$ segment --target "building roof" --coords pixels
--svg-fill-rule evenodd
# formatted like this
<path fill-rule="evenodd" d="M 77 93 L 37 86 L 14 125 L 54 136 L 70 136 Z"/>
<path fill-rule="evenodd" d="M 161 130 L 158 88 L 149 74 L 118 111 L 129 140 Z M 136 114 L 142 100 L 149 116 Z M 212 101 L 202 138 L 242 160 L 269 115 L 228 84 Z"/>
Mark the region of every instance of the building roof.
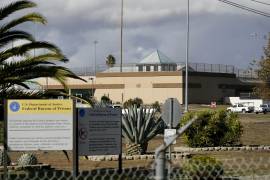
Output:
<path fill-rule="evenodd" d="M 176 64 L 176 63 L 164 54 L 158 50 L 155 51 L 151 53 L 151 54 L 147 56 L 142 60 L 137 64 Z"/>

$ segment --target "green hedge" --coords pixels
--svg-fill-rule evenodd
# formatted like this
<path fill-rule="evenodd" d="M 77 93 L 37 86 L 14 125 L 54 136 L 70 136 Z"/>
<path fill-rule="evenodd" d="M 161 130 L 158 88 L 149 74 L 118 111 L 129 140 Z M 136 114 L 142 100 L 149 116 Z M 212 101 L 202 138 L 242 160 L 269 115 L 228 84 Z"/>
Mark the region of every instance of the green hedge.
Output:
<path fill-rule="evenodd" d="M 185 138 L 185 142 L 191 147 L 205 147 L 226 146 L 237 145 L 240 143 L 240 139 L 242 132 L 242 126 L 236 113 L 226 112 L 226 110 L 204 110 L 206 111 L 186 113 L 183 117 L 181 121 L 181 127 L 185 124 L 197 114 L 198 120 L 193 123 L 186 131 L 184 136 Z"/>

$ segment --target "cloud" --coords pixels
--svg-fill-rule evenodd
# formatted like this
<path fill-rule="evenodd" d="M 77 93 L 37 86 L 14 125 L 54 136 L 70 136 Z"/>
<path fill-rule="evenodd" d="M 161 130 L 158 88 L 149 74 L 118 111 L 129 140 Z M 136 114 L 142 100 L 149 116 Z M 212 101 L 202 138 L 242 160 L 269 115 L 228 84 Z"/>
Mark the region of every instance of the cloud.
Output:
<path fill-rule="evenodd" d="M 51 0 L 41 1 L 35 0 L 39 7 L 35 9 L 47 17 L 49 23 L 45 26 L 35 25 L 29 24 L 22 26 L 25 30 L 33 32 L 39 40 L 44 40 L 52 42 L 59 46 L 70 59 L 69 67 L 82 67 L 89 66 L 94 64 L 94 48 L 93 41 L 98 40 L 97 49 L 97 64 L 105 64 L 105 59 L 108 54 L 113 54 L 116 58 L 118 64 L 120 60 L 120 14 L 121 0 Z M 191 27 L 190 36 L 190 61 L 197 62 L 224 64 L 230 64 L 242 67 L 246 67 L 249 61 L 262 55 L 262 46 L 267 42 L 262 37 L 270 30 L 269 18 L 250 13 L 228 5 L 216 0 L 190 0 L 190 22 Z M 182 1 L 176 0 L 165 1 L 163 0 L 144 0 L 130 1 L 124 0 L 124 63 L 137 62 L 152 51 L 159 49 L 177 62 L 185 61 L 186 37 L 186 20 L 187 0 Z M 270 7 L 250 1 L 244 0 L 234 0 L 234 2 L 240 3 L 261 10 L 266 11 L 270 13 Z M 11 0 L 2 0 L 0 5 L 7 4 Z M 253 33 L 257 33 L 258 37 L 250 36 Z"/>

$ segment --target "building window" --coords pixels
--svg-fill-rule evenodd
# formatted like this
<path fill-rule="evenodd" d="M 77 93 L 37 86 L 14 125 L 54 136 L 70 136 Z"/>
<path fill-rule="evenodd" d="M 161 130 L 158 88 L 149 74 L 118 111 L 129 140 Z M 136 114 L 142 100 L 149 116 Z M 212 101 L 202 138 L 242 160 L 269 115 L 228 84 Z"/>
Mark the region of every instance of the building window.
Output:
<path fill-rule="evenodd" d="M 138 66 L 138 69 L 140 72 L 143 71 L 143 66 Z"/>
<path fill-rule="evenodd" d="M 59 96 L 56 98 L 60 99 L 64 99 L 64 96 Z"/>
<path fill-rule="evenodd" d="M 154 71 L 158 71 L 158 65 L 154 65 Z"/>
<path fill-rule="evenodd" d="M 165 65 L 162 65 L 161 67 L 161 71 L 165 71 Z"/>
<path fill-rule="evenodd" d="M 170 65 L 169 67 L 169 71 L 176 71 L 176 66 L 174 65 Z"/>
<path fill-rule="evenodd" d="M 151 70 L 151 66 L 146 66 L 146 71 L 150 71 Z"/>
<path fill-rule="evenodd" d="M 169 71 L 169 65 L 162 65 L 162 71 Z"/>

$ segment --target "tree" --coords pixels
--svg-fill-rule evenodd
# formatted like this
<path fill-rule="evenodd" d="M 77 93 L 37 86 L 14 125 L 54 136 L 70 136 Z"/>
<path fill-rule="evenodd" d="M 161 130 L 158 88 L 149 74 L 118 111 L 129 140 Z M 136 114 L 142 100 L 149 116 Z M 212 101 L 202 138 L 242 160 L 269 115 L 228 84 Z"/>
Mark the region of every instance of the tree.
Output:
<path fill-rule="evenodd" d="M 110 98 L 108 96 L 104 95 L 101 97 L 101 103 L 108 105 L 108 104 L 112 104 L 112 102 Z"/>
<path fill-rule="evenodd" d="M 107 56 L 106 61 L 106 65 L 109 67 L 113 67 L 115 65 L 116 61 L 114 56 L 110 54 L 110 55 Z"/>
<path fill-rule="evenodd" d="M 258 86 L 254 88 L 254 93 L 261 98 L 264 99 L 270 100 L 270 32 L 267 46 L 265 47 L 264 48 L 264 56 L 262 56 L 261 60 L 256 64 L 258 64 L 258 68 L 257 73 L 258 71 L 258 77 L 261 82 Z"/>
<path fill-rule="evenodd" d="M 138 108 L 142 106 L 143 104 L 143 100 L 140 98 L 137 97 L 133 99 L 128 99 L 128 100 L 124 102 L 123 107 L 126 108 L 130 107 L 131 106 L 136 105 Z"/>
<path fill-rule="evenodd" d="M 68 69 L 62 66 L 58 65 L 61 62 L 66 63 L 68 60 L 57 46 L 45 41 L 36 41 L 34 37 L 28 32 L 16 29 L 20 25 L 28 22 L 46 24 L 47 22 L 45 18 L 39 13 L 29 13 L 20 17 L 11 19 L 10 21 L 6 20 L 7 17 L 12 15 L 20 10 L 36 7 L 36 4 L 27 0 L 20 0 L 9 4 L 0 9 L 0 96 L 2 101 L 5 98 L 15 98 L 38 97 L 44 96 L 47 92 L 36 91 L 28 92 L 16 89 L 15 86 L 25 89 L 29 89 L 31 83 L 35 83 L 34 79 L 44 77 L 49 77 L 54 79 L 61 83 L 66 89 L 65 79 L 70 78 L 81 79 Z M 18 41 L 22 41 L 26 43 L 15 46 L 12 45 Z"/>

